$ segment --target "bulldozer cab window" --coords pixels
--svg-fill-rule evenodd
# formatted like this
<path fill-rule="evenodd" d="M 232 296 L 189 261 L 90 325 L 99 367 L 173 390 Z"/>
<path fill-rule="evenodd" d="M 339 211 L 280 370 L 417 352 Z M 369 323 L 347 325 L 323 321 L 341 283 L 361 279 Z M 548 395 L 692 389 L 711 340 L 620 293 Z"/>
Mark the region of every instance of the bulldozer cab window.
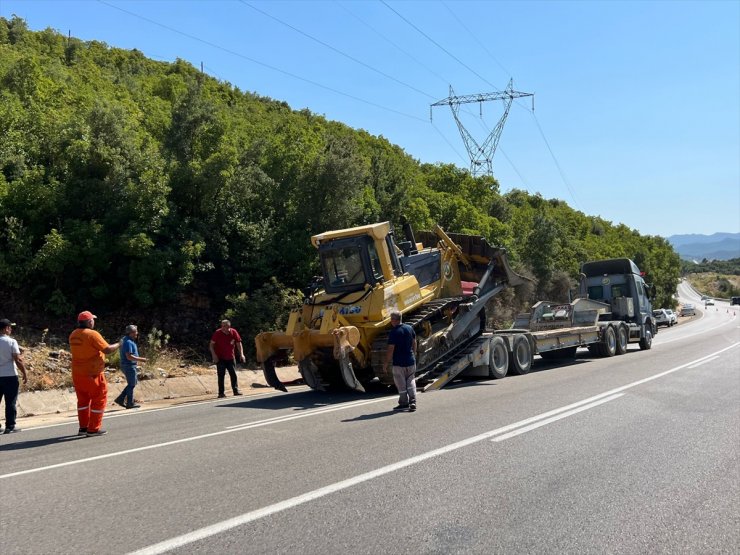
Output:
<path fill-rule="evenodd" d="M 368 247 L 368 252 L 370 260 L 371 266 L 371 273 L 376 282 L 383 280 L 383 276 L 381 262 L 374 243 L 370 243 Z"/>
<path fill-rule="evenodd" d="M 325 275 L 328 281 L 327 287 L 337 289 L 353 289 L 355 285 L 364 285 L 365 281 L 365 277 L 359 245 L 346 247 L 328 250 L 322 254 L 322 259 Z"/>

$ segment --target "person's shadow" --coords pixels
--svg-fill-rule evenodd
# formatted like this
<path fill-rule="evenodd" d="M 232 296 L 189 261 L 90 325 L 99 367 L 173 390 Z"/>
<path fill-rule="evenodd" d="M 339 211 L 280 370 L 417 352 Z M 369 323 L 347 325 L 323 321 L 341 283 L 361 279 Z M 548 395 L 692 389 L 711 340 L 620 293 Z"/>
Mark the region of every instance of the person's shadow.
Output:
<path fill-rule="evenodd" d="M 401 411 L 388 410 L 383 412 L 370 414 L 361 415 L 350 419 L 340 420 L 344 423 L 348 422 L 361 421 L 372 420 L 376 419 L 390 416 L 395 414 L 399 414 Z"/>
<path fill-rule="evenodd" d="M 84 438 L 86 436 L 79 436 L 75 433 L 74 435 L 39 439 L 35 440 L 22 441 L 5 444 L 6 443 L 0 443 L 0 451 L 8 451 L 38 447 L 49 445 L 59 444 Z"/>

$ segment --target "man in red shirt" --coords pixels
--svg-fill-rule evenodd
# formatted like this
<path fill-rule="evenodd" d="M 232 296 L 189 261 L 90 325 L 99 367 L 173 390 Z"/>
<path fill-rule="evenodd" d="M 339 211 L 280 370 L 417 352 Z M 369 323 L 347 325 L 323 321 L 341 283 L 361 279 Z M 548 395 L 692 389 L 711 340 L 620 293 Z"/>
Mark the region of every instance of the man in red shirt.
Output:
<path fill-rule="evenodd" d="M 238 353 L 240 362 L 245 363 L 245 358 L 243 352 L 242 341 L 240 336 L 236 329 L 232 328 L 229 320 L 222 320 L 220 328 L 216 330 L 212 336 L 209 346 L 213 361 L 217 365 L 218 387 L 218 398 L 225 398 L 225 374 L 228 369 L 233 395 L 238 396 L 243 394 L 238 390 L 237 378 L 235 368 L 235 348 Z"/>

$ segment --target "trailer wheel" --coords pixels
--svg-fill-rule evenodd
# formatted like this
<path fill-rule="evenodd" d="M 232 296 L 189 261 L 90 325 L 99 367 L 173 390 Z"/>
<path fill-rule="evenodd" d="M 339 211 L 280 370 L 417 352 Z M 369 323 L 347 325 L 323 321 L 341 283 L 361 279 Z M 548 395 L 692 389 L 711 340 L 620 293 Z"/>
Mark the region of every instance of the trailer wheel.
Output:
<path fill-rule="evenodd" d="M 640 338 L 639 345 L 641 350 L 647 350 L 651 349 L 653 336 L 651 326 L 649 324 L 645 326 L 644 335 Z"/>
<path fill-rule="evenodd" d="M 603 341 L 600 345 L 600 352 L 601 356 L 606 357 L 611 357 L 615 355 L 617 350 L 617 343 L 616 334 L 613 326 L 609 326 L 605 329 Z"/>
<path fill-rule="evenodd" d="M 627 329 L 624 325 L 620 325 L 617 330 L 616 339 L 617 339 L 616 346 L 616 354 L 621 355 L 627 352 L 628 344 L 628 333 Z"/>
<path fill-rule="evenodd" d="M 521 375 L 527 374 L 531 369 L 533 356 L 531 346 L 527 338 L 523 335 L 518 335 L 513 339 L 512 356 L 509 363 L 509 369 L 515 373 Z"/>
<path fill-rule="evenodd" d="M 509 361 L 509 356 L 506 344 L 502 337 L 495 337 L 491 341 L 490 346 L 489 377 L 497 379 L 507 376 Z"/>

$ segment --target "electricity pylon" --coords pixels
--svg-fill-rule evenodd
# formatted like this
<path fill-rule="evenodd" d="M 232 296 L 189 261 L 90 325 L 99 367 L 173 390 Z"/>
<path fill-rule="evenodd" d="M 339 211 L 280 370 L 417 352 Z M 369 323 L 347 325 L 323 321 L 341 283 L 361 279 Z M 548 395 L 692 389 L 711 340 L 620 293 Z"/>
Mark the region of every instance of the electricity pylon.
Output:
<path fill-rule="evenodd" d="M 455 96 L 452 86 L 450 84 L 450 96 L 430 105 L 430 121 L 432 108 L 438 106 L 449 105 L 471 160 L 471 172 L 473 176 L 484 175 L 492 175 L 492 160 L 502 132 L 504 124 L 509 112 L 511 104 L 515 98 L 534 96 L 534 93 L 526 93 L 513 90 L 513 80 L 509 80 L 506 90 L 493 93 L 483 93 L 461 96 Z M 482 145 L 477 142 L 464 126 L 459 117 L 460 104 L 476 102 L 480 103 L 480 113 L 482 118 L 482 102 L 490 100 L 503 100 L 504 112 L 496 125 Z"/>

